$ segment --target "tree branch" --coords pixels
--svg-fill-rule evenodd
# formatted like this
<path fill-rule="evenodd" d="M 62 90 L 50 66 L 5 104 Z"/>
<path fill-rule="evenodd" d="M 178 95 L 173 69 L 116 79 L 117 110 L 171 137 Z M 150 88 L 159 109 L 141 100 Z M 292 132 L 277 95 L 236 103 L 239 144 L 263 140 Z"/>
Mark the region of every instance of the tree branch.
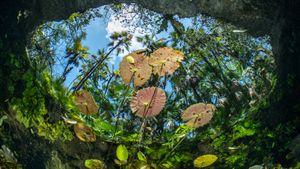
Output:
<path fill-rule="evenodd" d="M 80 89 L 92 74 L 94 73 L 98 66 L 102 64 L 108 57 L 111 53 L 113 51 L 123 43 L 123 42 L 121 39 L 102 59 L 101 57 L 95 64 L 86 74 L 78 84 L 78 86 L 77 84 L 74 88 L 73 94 L 74 93 Z"/>

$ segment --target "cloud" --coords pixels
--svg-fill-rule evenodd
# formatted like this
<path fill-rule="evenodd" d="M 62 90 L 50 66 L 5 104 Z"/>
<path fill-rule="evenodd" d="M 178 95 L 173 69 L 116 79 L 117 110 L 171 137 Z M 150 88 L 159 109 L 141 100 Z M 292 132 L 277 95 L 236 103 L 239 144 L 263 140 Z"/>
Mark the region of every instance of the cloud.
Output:
<path fill-rule="evenodd" d="M 106 28 L 107 33 L 107 37 L 108 39 L 110 35 L 115 32 L 120 32 L 124 31 L 128 32 L 133 35 L 132 42 L 131 40 L 130 52 L 126 51 L 123 53 L 119 54 L 119 56 L 114 55 L 111 60 L 111 63 L 114 64 L 124 56 L 131 52 L 135 50 L 142 49 L 145 47 L 142 44 L 137 41 L 137 37 L 142 36 L 146 36 L 144 35 L 150 34 L 150 31 L 144 30 L 144 28 L 139 27 L 134 24 L 135 23 L 140 19 L 137 13 L 135 13 L 135 7 L 133 6 L 124 6 L 123 10 L 121 10 L 119 14 L 117 14 L 112 11 Z M 126 22 L 126 21 L 130 21 L 131 22 Z"/>

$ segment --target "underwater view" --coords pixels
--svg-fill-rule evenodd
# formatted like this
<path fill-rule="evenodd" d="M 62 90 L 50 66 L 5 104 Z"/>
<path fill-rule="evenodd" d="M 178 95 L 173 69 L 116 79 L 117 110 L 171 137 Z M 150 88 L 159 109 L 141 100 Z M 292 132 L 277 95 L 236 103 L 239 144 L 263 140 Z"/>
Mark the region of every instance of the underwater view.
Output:
<path fill-rule="evenodd" d="M 300 169 L 300 1 L 270 0 L 263 1 L 251 0 L 128 0 L 121 1 L 102 0 L 0 0 L 0 169 L 200 169 Z"/>

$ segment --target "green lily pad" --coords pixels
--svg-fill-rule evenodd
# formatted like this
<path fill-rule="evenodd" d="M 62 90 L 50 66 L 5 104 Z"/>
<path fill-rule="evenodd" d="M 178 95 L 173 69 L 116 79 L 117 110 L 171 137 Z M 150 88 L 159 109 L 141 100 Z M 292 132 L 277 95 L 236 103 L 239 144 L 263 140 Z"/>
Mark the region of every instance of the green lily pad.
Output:
<path fill-rule="evenodd" d="M 210 154 L 206 154 L 208 155 L 204 155 L 197 157 L 194 161 L 194 167 L 198 168 L 202 168 L 212 165 L 218 158 L 217 156 Z"/>

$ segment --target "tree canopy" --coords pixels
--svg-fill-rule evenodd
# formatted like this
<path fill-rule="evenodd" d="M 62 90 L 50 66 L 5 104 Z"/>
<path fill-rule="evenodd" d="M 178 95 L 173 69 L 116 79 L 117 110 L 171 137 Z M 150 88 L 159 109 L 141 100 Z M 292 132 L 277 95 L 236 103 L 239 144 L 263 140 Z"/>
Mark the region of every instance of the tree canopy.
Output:
<path fill-rule="evenodd" d="M 245 32 L 255 35 L 263 35 L 271 33 L 265 26 L 258 31 L 258 27 L 264 20 L 267 26 L 273 19 L 259 3 L 253 3 L 249 15 L 245 22 L 240 21 L 246 13 L 245 4 L 239 1 L 233 3 L 225 2 L 215 9 L 211 5 L 219 2 L 203 2 L 191 7 L 197 2 L 184 2 L 173 3 L 162 1 L 151 7 L 146 1 L 138 1 L 140 5 L 157 10 L 160 14 L 137 7 L 142 21 L 136 24 L 143 25 L 143 21 L 154 25 L 154 33 L 136 38 L 145 48 L 129 52 L 115 69 L 109 66 L 111 55 L 118 55 L 129 50 L 134 37 L 130 32 L 116 32 L 111 35 L 106 49 L 100 49 L 96 55 L 89 52 L 88 47 L 83 45 L 86 33 L 83 27 L 96 17 L 103 17 L 97 9 L 82 13 L 74 13 L 80 8 L 93 7 L 109 3 L 94 1 L 75 1 L 66 11 L 66 4 L 55 8 L 58 12 L 52 14 L 55 2 L 42 1 L 40 10 L 41 16 L 35 18 L 37 24 L 56 19 L 66 19 L 60 22 L 48 22 L 41 25 L 31 25 L 35 30 L 31 35 L 27 34 L 19 41 L 1 38 L 1 53 L 10 58 L 1 63 L 1 75 L 6 78 L 1 80 L 1 88 L 5 89 L 1 97 L 0 128 L 0 145 L 0 168 L 84 168 L 150 168 L 158 169 L 171 168 L 262 168 L 299 167 L 299 115 L 295 114 L 299 111 L 299 93 L 289 94 L 293 91 L 299 91 L 295 84 L 299 78 L 297 68 L 292 65 L 290 69 L 282 65 L 282 50 L 270 36 L 253 37 Z M 227 20 L 240 26 L 248 26 L 248 30 L 241 29 L 210 17 L 202 15 L 195 16 L 190 26 L 186 26 L 175 13 L 181 9 L 187 9 L 178 13 L 184 16 L 197 15 L 199 6 L 201 11 L 210 13 L 222 19 Z M 281 116 L 274 112 L 274 119 L 271 114 L 275 108 L 291 113 L 289 117 Z M 64 43 L 63 56 L 57 56 L 56 49 L 60 42 Z M 110 8 L 116 12 L 128 5 L 114 4 Z M 28 22 L 26 10 L 20 13 L 20 22 Z M 156 40 L 155 34 L 169 30 L 166 37 Z M 66 80 L 73 76 L 73 69 L 78 70 L 78 75 L 66 86 Z M 58 74 L 54 72 L 57 64 L 63 60 L 62 69 Z M 265 16 L 255 21 L 255 28 L 248 22 L 254 20 L 255 16 Z M 41 164 L 30 157 L 43 157 Z M 18 44 L 24 45 L 24 49 L 17 49 Z M 27 141 L 31 143 L 22 148 Z M 275 102 L 283 104 L 273 106 Z M 50 9 L 45 9 L 47 2 Z M 269 8 L 276 8 L 277 3 Z M 236 18 L 231 13 L 238 14 Z M 293 52 L 293 58 L 298 54 Z M 286 62 L 291 63 L 290 57 Z M 255 10 L 257 14 L 251 15 Z"/>

